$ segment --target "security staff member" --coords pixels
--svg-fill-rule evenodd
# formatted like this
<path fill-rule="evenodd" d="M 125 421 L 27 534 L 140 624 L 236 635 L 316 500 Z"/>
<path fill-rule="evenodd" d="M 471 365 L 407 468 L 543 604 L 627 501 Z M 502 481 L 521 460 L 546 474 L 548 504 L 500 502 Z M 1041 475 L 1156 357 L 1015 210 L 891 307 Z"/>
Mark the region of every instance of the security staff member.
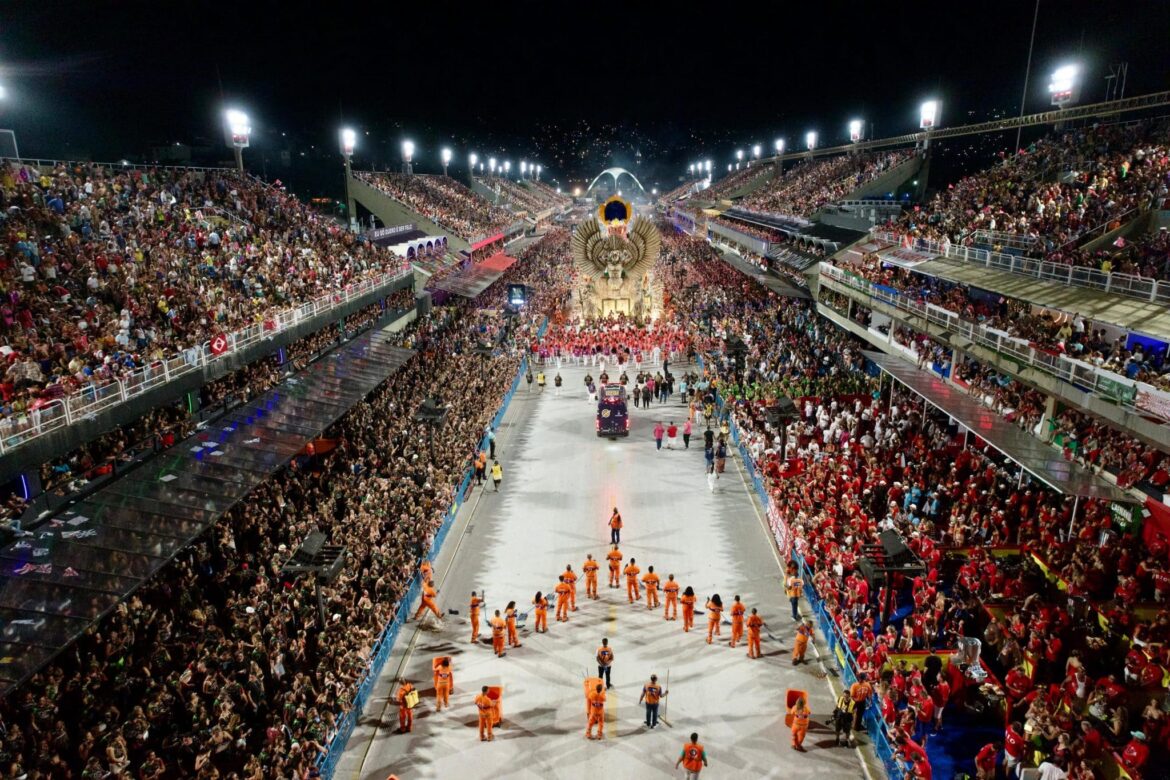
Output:
<path fill-rule="evenodd" d="M 614 659 L 614 652 L 608 647 L 608 638 L 603 638 L 601 647 L 599 647 L 596 653 L 596 658 L 598 666 L 598 677 L 604 679 L 607 690 L 613 687 L 610 678 L 611 666 Z"/>
<path fill-rule="evenodd" d="M 642 693 L 639 699 L 639 703 L 645 703 L 646 711 L 646 716 L 645 725 L 650 728 L 656 728 L 658 721 L 658 712 L 660 699 L 666 696 L 669 691 L 664 691 L 658 684 L 658 680 L 657 676 L 652 674 L 649 683 L 644 685 Z"/>

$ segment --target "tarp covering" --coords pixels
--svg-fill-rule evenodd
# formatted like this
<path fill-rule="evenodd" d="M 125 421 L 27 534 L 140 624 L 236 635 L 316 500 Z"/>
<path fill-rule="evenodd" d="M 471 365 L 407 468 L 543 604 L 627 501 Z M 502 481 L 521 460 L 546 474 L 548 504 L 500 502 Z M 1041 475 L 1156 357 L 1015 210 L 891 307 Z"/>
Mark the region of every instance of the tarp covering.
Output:
<path fill-rule="evenodd" d="M 442 290 L 464 297 L 473 298 L 497 280 L 510 266 L 516 262 L 516 258 L 508 256 L 502 253 L 497 254 L 460 272 L 452 275 L 435 284 L 435 289 Z"/>

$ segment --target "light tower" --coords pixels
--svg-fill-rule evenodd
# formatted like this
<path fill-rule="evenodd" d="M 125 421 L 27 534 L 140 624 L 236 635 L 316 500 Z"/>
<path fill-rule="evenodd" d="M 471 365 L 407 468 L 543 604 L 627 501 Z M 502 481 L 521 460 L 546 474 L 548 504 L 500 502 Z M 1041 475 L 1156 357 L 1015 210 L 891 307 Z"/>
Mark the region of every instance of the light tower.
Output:
<path fill-rule="evenodd" d="M 806 146 L 810 154 L 815 150 L 817 143 L 817 133 L 814 131 L 808 131 L 805 136 Z"/>
<path fill-rule="evenodd" d="M 776 177 L 782 175 L 783 169 L 783 153 L 785 144 L 783 138 L 777 138 L 774 142 L 774 147 L 776 155 L 776 165 L 774 173 Z"/>
<path fill-rule="evenodd" d="M 473 152 L 469 156 L 469 170 L 468 168 L 469 185 L 473 182 L 479 155 Z"/>
<path fill-rule="evenodd" d="M 447 177 L 448 171 L 448 167 L 453 155 L 451 148 L 443 148 L 441 151 L 441 155 L 443 170 L 443 175 Z"/>
<path fill-rule="evenodd" d="M 922 147 L 923 151 L 929 149 L 931 131 L 937 126 L 939 119 L 941 105 L 939 101 L 935 99 L 931 99 L 923 102 L 920 106 L 920 129 L 924 131 L 925 135 Z"/>
<path fill-rule="evenodd" d="M 412 164 L 412 160 L 415 150 L 415 146 L 412 140 L 403 140 L 402 147 L 403 173 L 409 175 L 413 175 Z"/>
<path fill-rule="evenodd" d="M 242 155 L 242 150 L 250 146 L 250 136 L 252 129 L 247 114 L 237 109 L 226 109 L 225 114 L 225 130 L 227 145 L 233 148 L 238 171 L 242 173 L 244 169 Z"/>
<path fill-rule="evenodd" d="M 541 172 L 542 174 L 542 165 L 538 164 L 537 163 L 536 170 L 536 181 L 538 181 L 539 183 Z"/>
<path fill-rule="evenodd" d="M 489 160 L 489 169 L 491 176 L 495 177 L 497 165 L 497 161 L 496 158 L 492 157 Z"/>
<path fill-rule="evenodd" d="M 350 182 L 352 177 L 351 164 L 351 158 L 356 146 L 356 132 L 350 127 L 340 129 L 339 139 L 340 143 L 340 149 L 343 156 L 345 167 L 345 183 L 347 218 L 350 229 L 356 232 L 357 225 L 356 220 L 355 203 L 351 195 Z"/>

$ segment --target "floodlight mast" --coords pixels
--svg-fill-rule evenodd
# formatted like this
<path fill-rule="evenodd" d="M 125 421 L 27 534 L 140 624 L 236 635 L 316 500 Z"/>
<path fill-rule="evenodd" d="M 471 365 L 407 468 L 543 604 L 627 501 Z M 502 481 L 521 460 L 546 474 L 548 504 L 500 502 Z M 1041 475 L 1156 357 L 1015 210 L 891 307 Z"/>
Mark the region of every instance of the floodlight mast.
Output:
<path fill-rule="evenodd" d="M 931 99 L 923 102 L 920 106 L 920 129 L 926 132 L 922 147 L 923 151 L 929 150 L 930 138 L 931 132 L 937 127 L 939 120 L 941 105 L 940 101 L 936 99 Z"/>
<path fill-rule="evenodd" d="M 250 137 L 252 129 L 247 114 L 238 109 L 228 108 L 224 113 L 228 145 L 233 149 L 237 168 L 241 173 L 244 171 L 242 151 L 250 145 Z"/>
<path fill-rule="evenodd" d="M 345 168 L 345 184 L 347 216 L 347 221 L 352 231 L 357 232 L 355 202 L 352 196 L 350 187 L 352 175 L 351 159 L 356 147 L 356 131 L 347 127 L 341 129 L 339 135 L 341 152 L 343 156 Z"/>
<path fill-rule="evenodd" d="M 447 177 L 448 171 L 448 166 L 453 156 L 452 149 L 444 147 L 441 151 L 441 157 L 443 169 L 443 175 Z"/>
<path fill-rule="evenodd" d="M 415 144 L 410 140 L 404 140 L 402 144 L 403 174 L 413 175 L 412 165 L 412 161 L 415 150 Z"/>
<path fill-rule="evenodd" d="M 783 172 L 783 153 L 785 145 L 785 142 L 783 138 L 777 138 L 774 142 L 774 147 L 776 154 L 776 161 L 774 171 L 774 178 L 781 176 Z"/>

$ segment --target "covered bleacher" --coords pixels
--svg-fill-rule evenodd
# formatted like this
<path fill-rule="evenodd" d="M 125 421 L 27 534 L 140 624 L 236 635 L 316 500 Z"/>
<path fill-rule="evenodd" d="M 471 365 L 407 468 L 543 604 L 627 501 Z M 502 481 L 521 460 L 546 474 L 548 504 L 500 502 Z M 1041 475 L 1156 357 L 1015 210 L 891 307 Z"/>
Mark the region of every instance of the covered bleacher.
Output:
<path fill-rule="evenodd" d="M 515 258 L 499 252 L 481 262 L 475 264 L 436 283 L 435 289 L 445 291 L 463 297 L 474 298 L 499 278 L 510 266 L 516 262 Z"/>

